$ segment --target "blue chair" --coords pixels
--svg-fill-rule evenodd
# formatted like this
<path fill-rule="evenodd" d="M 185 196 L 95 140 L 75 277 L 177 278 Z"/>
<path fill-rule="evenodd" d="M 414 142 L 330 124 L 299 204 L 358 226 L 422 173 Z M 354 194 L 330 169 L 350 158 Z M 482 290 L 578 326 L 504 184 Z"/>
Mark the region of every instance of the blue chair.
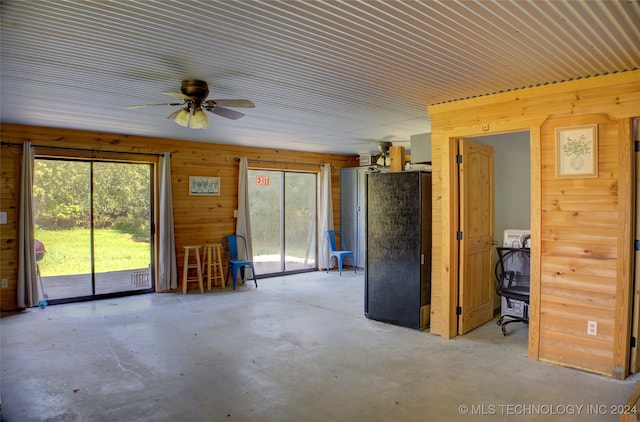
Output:
<path fill-rule="evenodd" d="M 338 250 L 337 246 L 336 237 L 337 233 L 342 241 L 341 232 L 333 230 L 328 230 L 325 234 L 330 246 L 331 251 L 328 264 L 327 265 L 327 273 L 329 272 L 331 265 L 332 258 L 336 256 L 339 271 L 340 275 L 342 274 L 343 258 L 347 257 L 351 257 L 352 262 L 354 270 L 354 273 L 356 273 L 356 264 L 354 258 L 353 252 L 349 250 Z"/>
<path fill-rule="evenodd" d="M 240 271 L 243 284 L 245 280 L 245 268 L 249 266 L 256 287 L 257 289 L 257 282 L 255 276 L 255 269 L 252 261 L 247 259 L 239 259 L 238 251 L 244 250 L 244 257 L 248 257 L 248 251 L 246 237 L 239 235 L 227 235 L 222 238 L 222 245 L 228 265 L 225 280 L 227 283 L 230 273 L 232 276 L 232 280 L 233 288 L 235 291 L 238 268 Z"/>

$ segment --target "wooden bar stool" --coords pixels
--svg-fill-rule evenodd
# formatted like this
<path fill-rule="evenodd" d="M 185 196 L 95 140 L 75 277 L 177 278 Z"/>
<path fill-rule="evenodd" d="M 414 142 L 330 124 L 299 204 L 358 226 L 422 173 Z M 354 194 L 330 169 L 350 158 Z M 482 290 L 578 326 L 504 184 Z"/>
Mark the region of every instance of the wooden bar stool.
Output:
<path fill-rule="evenodd" d="M 197 281 L 199 286 L 200 292 L 204 293 L 202 270 L 200 258 L 200 253 L 201 245 L 193 245 L 191 246 L 184 246 L 184 256 L 183 279 L 183 294 L 186 294 L 187 290 L 187 283 Z M 194 264 L 190 264 L 190 252 L 193 251 L 196 263 Z M 189 269 L 195 269 L 197 275 L 189 277 Z"/>
<path fill-rule="evenodd" d="M 207 281 L 208 291 L 211 291 L 212 283 L 213 278 L 215 286 L 215 281 L 219 279 L 222 290 L 225 288 L 225 282 L 223 274 L 223 268 L 221 254 L 222 244 L 211 244 L 204 246 L 203 259 L 203 272 Z M 212 265 L 213 267 L 213 273 L 212 270 Z"/>

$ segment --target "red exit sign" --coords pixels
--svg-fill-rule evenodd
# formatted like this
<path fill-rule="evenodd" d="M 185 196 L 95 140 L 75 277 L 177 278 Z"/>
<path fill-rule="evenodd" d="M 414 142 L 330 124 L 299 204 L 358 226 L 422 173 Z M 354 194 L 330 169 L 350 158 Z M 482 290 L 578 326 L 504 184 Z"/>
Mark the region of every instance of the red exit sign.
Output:
<path fill-rule="evenodd" d="M 256 185 L 259 186 L 269 186 L 269 176 L 256 176 Z"/>

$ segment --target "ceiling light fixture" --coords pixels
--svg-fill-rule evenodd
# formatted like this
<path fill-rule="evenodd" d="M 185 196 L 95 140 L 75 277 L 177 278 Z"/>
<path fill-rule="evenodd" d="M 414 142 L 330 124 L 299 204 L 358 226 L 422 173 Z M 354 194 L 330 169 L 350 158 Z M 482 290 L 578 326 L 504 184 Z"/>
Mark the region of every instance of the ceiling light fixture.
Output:
<path fill-rule="evenodd" d="M 181 94 L 177 95 L 186 101 L 185 107 L 178 112 L 171 114 L 168 118 L 173 120 L 182 126 L 194 129 L 205 129 L 209 127 L 209 121 L 202 107 L 203 101 L 209 93 L 208 86 L 204 81 L 190 80 L 184 80 L 181 86 Z"/>
<path fill-rule="evenodd" d="M 184 101 L 180 103 L 147 104 L 127 106 L 127 108 L 143 108 L 157 106 L 181 106 L 181 109 L 169 115 L 167 118 L 173 120 L 178 124 L 184 127 L 195 129 L 205 129 L 209 127 L 209 120 L 204 110 L 232 120 L 240 119 L 244 114 L 225 107 L 231 107 L 254 108 L 255 106 L 252 101 L 245 99 L 226 99 L 208 100 L 206 99 L 209 93 L 208 85 L 205 81 L 188 79 L 182 81 L 180 92 L 163 92 L 163 94 Z"/>
<path fill-rule="evenodd" d="M 378 165 L 385 167 L 387 167 L 386 160 L 389 156 L 389 152 L 390 148 L 392 145 L 392 143 L 388 141 L 382 141 L 378 142 L 378 148 L 381 153 L 381 154 L 376 163 Z"/>
<path fill-rule="evenodd" d="M 178 124 L 184 127 L 189 127 L 189 123 L 191 115 L 189 108 L 182 108 L 168 116 L 167 119 L 171 119 L 173 120 Z"/>
<path fill-rule="evenodd" d="M 190 127 L 193 129 L 205 129 L 209 127 L 209 123 L 208 118 L 204 111 L 201 107 L 197 107 L 193 109 L 193 113 L 191 119 Z"/>
<path fill-rule="evenodd" d="M 168 119 L 172 119 L 178 124 L 184 127 L 188 127 L 194 129 L 205 129 L 209 127 L 209 120 L 201 106 L 197 106 L 194 102 L 190 102 L 187 106 L 173 113 L 166 118 Z"/>

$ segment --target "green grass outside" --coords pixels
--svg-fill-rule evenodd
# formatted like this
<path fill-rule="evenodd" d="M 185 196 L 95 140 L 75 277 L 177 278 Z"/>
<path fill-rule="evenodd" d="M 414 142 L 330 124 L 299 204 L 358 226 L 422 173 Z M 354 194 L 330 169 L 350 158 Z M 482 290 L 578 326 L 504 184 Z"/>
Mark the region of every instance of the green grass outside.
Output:
<path fill-rule="evenodd" d="M 91 272 L 90 253 L 90 229 L 52 230 L 35 229 L 35 238 L 44 244 L 46 251 L 44 258 L 38 262 L 42 277 L 75 274 L 86 274 Z M 136 234 L 124 233 L 120 231 L 111 229 L 94 230 L 95 258 L 95 273 L 146 268 L 150 265 L 150 246 L 148 238 L 141 238 Z"/>

